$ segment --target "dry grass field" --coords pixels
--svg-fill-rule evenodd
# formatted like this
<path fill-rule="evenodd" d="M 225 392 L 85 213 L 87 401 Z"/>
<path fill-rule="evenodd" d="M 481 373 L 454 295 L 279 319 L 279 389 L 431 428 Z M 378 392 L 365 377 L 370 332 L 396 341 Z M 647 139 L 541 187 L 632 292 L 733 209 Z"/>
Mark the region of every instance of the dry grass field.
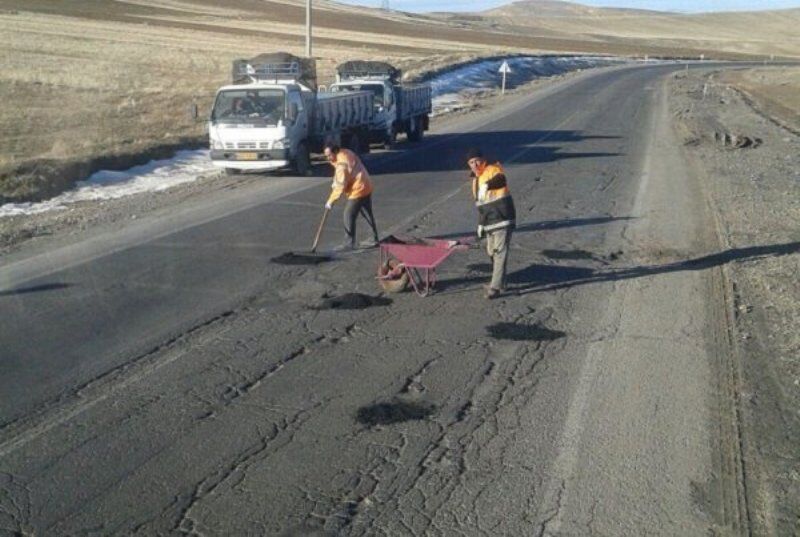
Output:
<path fill-rule="evenodd" d="M 271 50 L 285 50 L 302 55 L 304 48 L 304 3 L 300 0 L 229 0 L 224 7 L 212 0 L 90 0 L 54 2 L 50 0 L 0 0 L 0 97 L 4 104 L 0 109 L 0 202 L 39 199 L 52 195 L 99 167 L 128 165 L 166 154 L 176 147 L 203 141 L 203 126 L 189 118 L 188 107 L 194 102 L 207 111 L 216 88 L 228 80 L 231 59 Z M 655 41 L 642 48 L 642 36 L 609 35 L 605 37 L 554 24 L 541 32 L 478 15 L 472 17 L 445 15 L 416 15 L 359 8 L 315 0 L 315 53 L 322 83 L 330 80 L 335 64 L 344 59 L 363 58 L 387 59 L 414 73 L 485 55 L 512 52 L 566 52 L 697 55 L 700 51 L 674 40 Z M 747 57 L 718 40 L 713 50 L 719 57 Z"/>
<path fill-rule="evenodd" d="M 785 68 L 765 67 L 721 74 L 721 80 L 743 91 L 759 110 L 785 124 L 800 133 L 800 68 Z"/>

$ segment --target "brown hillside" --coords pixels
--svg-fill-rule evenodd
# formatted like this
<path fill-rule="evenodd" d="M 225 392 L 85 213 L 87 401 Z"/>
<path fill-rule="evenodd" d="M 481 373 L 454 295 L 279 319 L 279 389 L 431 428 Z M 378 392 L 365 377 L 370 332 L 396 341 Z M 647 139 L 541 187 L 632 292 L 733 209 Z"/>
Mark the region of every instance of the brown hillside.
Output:
<path fill-rule="evenodd" d="M 626 42 L 638 44 L 642 47 L 673 48 L 683 47 L 698 50 L 705 50 L 707 56 L 722 52 L 757 55 L 800 56 L 800 34 L 796 31 L 800 23 L 800 9 L 753 12 L 739 12 L 696 14 L 684 14 L 608 8 L 594 8 L 572 3 L 549 0 L 523 0 L 480 14 L 488 20 L 520 28 L 529 28 L 533 33 L 543 32 L 553 36 L 569 35 L 572 39 L 599 40 L 610 43 Z"/>

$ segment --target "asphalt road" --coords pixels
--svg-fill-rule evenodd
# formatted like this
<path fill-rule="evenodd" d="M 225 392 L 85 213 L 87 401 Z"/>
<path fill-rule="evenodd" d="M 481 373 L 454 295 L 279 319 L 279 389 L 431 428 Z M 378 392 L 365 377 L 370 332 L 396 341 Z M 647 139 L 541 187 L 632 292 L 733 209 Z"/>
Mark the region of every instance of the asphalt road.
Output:
<path fill-rule="evenodd" d="M 431 135 L 415 149 L 371 155 L 375 209 L 381 231 L 456 237 L 473 233 L 475 217 L 468 193 L 463 153 L 474 144 L 505 164 L 519 215 L 510 260 L 510 294 L 491 303 L 481 297 L 488 261 L 480 249 L 455 254 L 442 266 L 437 294 L 424 299 L 406 293 L 364 310 L 317 310 L 321 297 L 356 292 L 375 295 L 376 251 L 349 254 L 315 267 L 276 265 L 269 259 L 285 252 L 307 250 L 329 187 L 325 179 L 278 178 L 255 198 L 208 211 L 197 226 L 140 225 L 138 234 L 106 236 L 95 249 L 73 247 L 0 272 L 0 343 L 0 530 L 41 534 L 366 535 L 696 535 L 743 533 L 748 522 L 741 494 L 737 431 L 730 407 L 724 291 L 719 274 L 713 223 L 706 217 L 702 190 L 686 169 L 666 115 L 664 81 L 674 66 L 603 71 L 578 78 L 546 94 L 529 96 L 486 120 L 465 119 L 461 131 Z M 338 211 L 324 237 L 324 248 L 341 242 Z"/>

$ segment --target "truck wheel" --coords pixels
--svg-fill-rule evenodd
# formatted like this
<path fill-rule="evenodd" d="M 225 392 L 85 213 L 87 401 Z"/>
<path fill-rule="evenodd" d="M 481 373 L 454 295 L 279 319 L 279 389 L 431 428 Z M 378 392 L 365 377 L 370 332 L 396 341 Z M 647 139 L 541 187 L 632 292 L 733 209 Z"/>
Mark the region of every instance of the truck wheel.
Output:
<path fill-rule="evenodd" d="M 294 168 L 298 175 L 303 176 L 307 176 L 311 175 L 311 164 L 309 151 L 305 143 L 301 143 L 298 147 L 296 156 L 293 164 Z"/>
<path fill-rule="evenodd" d="M 415 119 L 416 135 L 416 141 L 420 141 L 424 138 L 425 126 L 425 119 L 423 116 L 419 116 Z"/>
<path fill-rule="evenodd" d="M 397 131 L 392 127 L 391 131 L 387 135 L 385 139 L 383 144 L 385 149 L 389 149 L 396 143 L 397 137 Z"/>
<path fill-rule="evenodd" d="M 417 142 L 421 140 L 422 129 L 418 117 L 414 117 L 409 120 L 409 125 L 407 135 L 408 140 L 412 142 Z"/>
<path fill-rule="evenodd" d="M 231 176 L 240 174 L 240 170 L 239 169 L 231 168 L 225 168 L 224 170 L 226 175 Z"/>
<path fill-rule="evenodd" d="M 370 139 L 369 133 L 364 133 L 361 139 L 362 139 L 361 152 L 363 154 L 368 154 L 371 152 L 371 148 Z"/>
<path fill-rule="evenodd" d="M 357 133 L 353 133 L 348 140 L 347 147 L 349 149 L 354 153 L 358 155 L 362 152 L 362 148 L 360 139 Z"/>

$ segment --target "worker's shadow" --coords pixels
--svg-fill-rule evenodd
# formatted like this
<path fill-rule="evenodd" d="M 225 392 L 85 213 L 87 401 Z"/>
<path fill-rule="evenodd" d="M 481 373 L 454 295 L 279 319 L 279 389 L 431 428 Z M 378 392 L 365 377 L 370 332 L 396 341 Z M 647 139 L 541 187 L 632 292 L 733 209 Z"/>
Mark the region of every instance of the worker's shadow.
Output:
<path fill-rule="evenodd" d="M 800 253 L 800 242 L 789 243 L 731 249 L 693 259 L 664 264 L 613 269 L 598 269 L 579 267 L 533 264 L 523 269 L 508 274 L 508 284 L 510 294 L 520 295 L 565 289 L 588 284 L 623 280 L 675 272 L 704 270 L 740 260 L 754 260 Z"/>
<path fill-rule="evenodd" d="M 0 297 L 19 295 L 58 290 L 68 288 L 74 286 L 70 283 L 49 283 L 0 291 Z"/>
<path fill-rule="evenodd" d="M 617 221 L 623 221 L 635 219 L 635 217 L 623 216 L 625 217 L 601 216 L 596 217 L 580 218 L 574 218 L 533 222 L 518 224 L 513 232 L 514 234 L 539 231 L 545 231 L 575 227 L 606 224 Z M 460 238 L 467 236 L 474 236 L 477 230 L 473 228 L 468 230 L 438 235 L 431 237 L 437 239 L 444 239 L 446 240 Z"/>
<path fill-rule="evenodd" d="M 612 216 L 596 216 L 598 217 L 574 218 L 522 223 L 515 228 L 514 234 L 538 231 L 548 231 L 566 228 L 595 225 L 601 225 L 619 221 L 633 220 L 636 217 L 624 216 L 620 217 Z M 436 285 L 438 292 L 448 291 L 452 292 L 471 287 L 475 283 L 486 280 L 486 275 L 491 273 L 493 266 L 489 263 L 474 263 L 467 266 L 469 273 L 463 276 L 441 280 Z M 474 236 L 475 230 L 471 229 L 458 232 L 436 235 L 431 238 L 448 240 Z M 580 274 L 576 270 L 588 270 L 592 273 L 592 269 L 572 269 L 572 267 L 555 267 L 563 270 L 561 277 L 570 272 L 572 278 L 588 275 L 584 273 Z M 549 265 L 537 265 L 540 269 L 539 277 L 552 278 L 555 276 L 547 274 Z M 475 247 L 482 248 L 482 243 L 476 243 Z"/>
<path fill-rule="evenodd" d="M 468 149 L 472 147 L 479 147 L 489 161 L 509 162 L 513 159 L 513 164 L 527 164 L 552 162 L 568 159 L 607 157 L 617 156 L 622 154 L 614 151 L 590 151 L 576 152 L 564 150 L 563 144 L 577 143 L 600 140 L 618 140 L 620 136 L 604 135 L 588 135 L 576 130 L 510 130 L 506 131 L 480 131 L 476 132 L 430 135 L 418 147 L 414 153 L 414 158 L 393 159 L 380 157 L 369 163 L 370 171 L 375 174 L 434 172 L 443 172 L 457 170 L 466 170 L 465 156 Z"/>

